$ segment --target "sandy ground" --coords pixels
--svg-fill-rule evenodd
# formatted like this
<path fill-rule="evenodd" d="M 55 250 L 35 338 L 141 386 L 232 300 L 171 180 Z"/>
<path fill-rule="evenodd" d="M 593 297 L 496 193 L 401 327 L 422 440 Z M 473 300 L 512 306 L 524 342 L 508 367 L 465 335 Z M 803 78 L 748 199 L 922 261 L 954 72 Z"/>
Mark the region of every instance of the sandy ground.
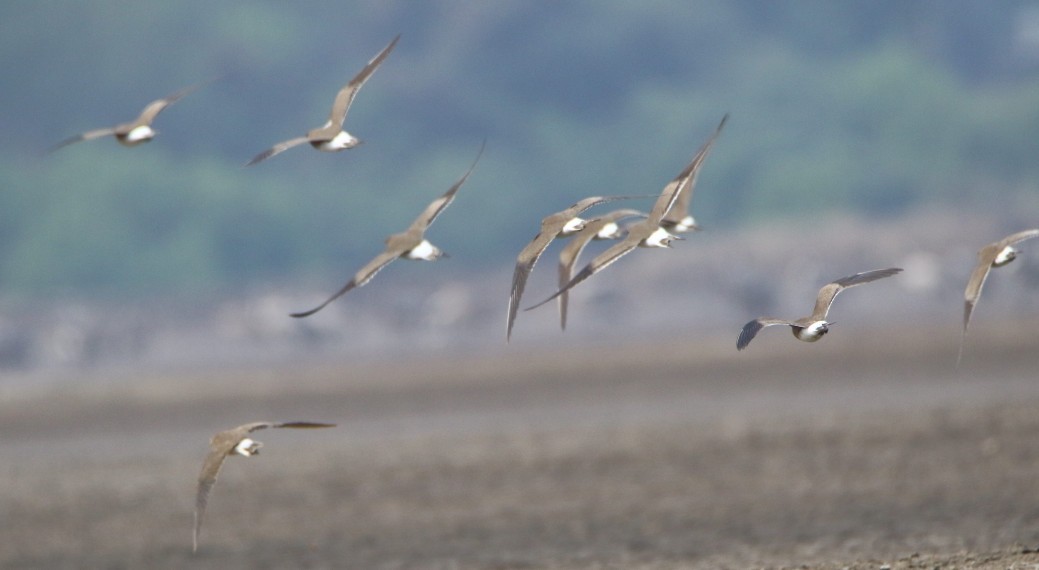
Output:
<path fill-rule="evenodd" d="M 568 352 L 507 350 L 493 356 L 306 366 L 290 370 L 236 370 L 101 378 L 73 377 L 38 388 L 4 386 L 0 414 L 0 568 L 427 568 L 433 569 L 922 568 L 1039 569 L 1039 458 L 1039 333 L 1034 322 L 973 330 L 963 367 L 955 369 L 956 332 L 883 334 L 845 327 L 812 346 L 770 329 L 740 354 L 729 339 L 679 339 L 633 346 L 594 346 Z M 338 421 L 336 430 L 258 432 L 264 452 L 254 459 L 229 458 L 212 498 L 198 554 L 190 552 L 194 484 L 210 433 L 257 419 Z"/>

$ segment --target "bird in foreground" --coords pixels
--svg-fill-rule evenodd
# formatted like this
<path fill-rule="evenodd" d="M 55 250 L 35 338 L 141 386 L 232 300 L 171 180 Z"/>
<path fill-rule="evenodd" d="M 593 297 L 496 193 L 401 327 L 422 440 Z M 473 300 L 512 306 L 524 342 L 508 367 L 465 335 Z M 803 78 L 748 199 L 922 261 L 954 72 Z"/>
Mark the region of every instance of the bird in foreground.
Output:
<path fill-rule="evenodd" d="M 963 328 L 957 361 L 957 366 L 962 358 L 962 353 L 968 327 L 973 310 L 979 298 L 984 284 L 990 271 L 994 267 L 1000 267 L 1012 262 L 1020 251 L 1013 246 L 1018 243 L 1032 238 L 1039 237 L 1039 229 L 1029 229 L 1011 235 L 985 246 L 978 252 L 977 257 L 978 262 L 969 279 L 966 287 L 963 324 Z"/>
<path fill-rule="evenodd" d="M 671 248 L 671 241 L 685 239 L 670 233 L 662 226 L 662 222 L 677 200 L 680 193 L 694 177 L 703 164 L 706 149 L 701 149 L 675 179 L 668 183 L 657 198 L 652 209 L 646 218 L 628 227 L 626 237 L 596 257 L 575 276 L 554 294 L 543 301 L 526 309 L 527 311 L 535 309 L 551 301 L 615 262 L 638 247 L 653 248 Z M 727 119 L 727 114 L 722 120 L 712 139 L 714 138 Z"/>
<path fill-rule="evenodd" d="M 111 127 L 93 130 L 70 137 L 51 147 L 47 152 L 52 152 L 76 142 L 91 140 L 106 136 L 113 135 L 120 144 L 130 147 L 152 140 L 158 133 L 150 126 L 155 118 L 167 107 L 202 86 L 204 84 L 196 84 L 177 91 L 163 98 L 153 101 L 147 105 L 135 120 Z"/>
<path fill-rule="evenodd" d="M 283 428 L 306 429 L 335 427 L 336 424 L 305 422 L 255 422 L 242 425 L 235 428 L 217 433 L 211 439 L 209 452 L 205 459 L 199 476 L 194 517 L 193 551 L 197 551 L 198 540 L 210 492 L 216 481 L 224 460 L 232 454 L 248 457 L 258 454 L 263 443 L 249 438 L 249 434 L 257 430 L 269 428 Z"/>
<path fill-rule="evenodd" d="M 358 146 L 362 141 L 343 129 L 346 116 L 356 94 L 372 74 L 395 47 L 400 37 L 398 34 L 388 45 L 366 64 L 364 68 L 345 86 L 337 93 L 328 119 L 323 126 L 310 131 L 304 136 L 286 140 L 255 156 L 246 166 L 251 166 L 301 144 L 309 143 L 316 149 L 329 152 L 340 151 Z"/>
<path fill-rule="evenodd" d="M 758 318 L 747 323 L 743 328 L 738 338 L 737 349 L 742 350 L 749 344 L 761 329 L 774 325 L 787 325 L 791 327 L 793 334 L 797 339 L 807 342 L 815 342 L 828 332 L 831 324 L 825 320 L 831 305 L 838 294 L 845 289 L 891 276 L 901 272 L 902 268 L 888 268 L 859 273 L 839 279 L 824 286 L 819 290 L 812 315 L 794 320 L 789 320 L 770 318 Z"/>
<path fill-rule="evenodd" d="M 693 216 L 689 212 L 689 206 L 700 169 L 700 164 L 705 160 L 718 136 L 721 132 L 728 118 L 728 113 L 723 118 L 710 138 L 699 149 L 693 160 L 696 164 L 693 169 L 693 174 L 679 192 L 678 197 L 671 209 L 663 218 L 660 225 L 667 230 L 674 233 L 684 233 L 692 231 L 699 231 L 700 229 Z"/>
<path fill-rule="evenodd" d="M 560 252 L 558 269 L 559 287 L 564 287 L 570 280 L 572 276 L 572 269 L 577 259 L 590 241 L 595 240 L 614 240 L 622 238 L 625 234 L 625 230 L 621 228 L 617 222 L 625 217 L 646 216 L 644 212 L 632 209 L 619 209 L 587 223 L 584 228 L 574 235 Z M 558 296 L 561 329 L 565 330 L 567 321 L 568 303 L 568 291 Z"/>
<path fill-rule="evenodd" d="M 513 277 L 507 317 L 507 342 L 509 341 L 524 288 L 530 273 L 542 254 L 554 239 L 571 236 L 582 230 L 590 222 L 579 217 L 580 214 L 594 206 L 610 201 L 635 198 L 635 196 L 594 196 L 580 200 L 564 210 L 550 215 L 542 219 L 540 231 L 533 239 L 518 255 Z"/>
<path fill-rule="evenodd" d="M 289 314 L 296 318 L 307 317 L 319 311 L 332 302 L 352 289 L 366 284 L 382 269 L 397 258 L 434 261 L 443 256 L 450 256 L 424 238 L 424 233 L 440 214 L 445 209 L 452 203 L 458 190 L 466 181 L 474 169 L 485 147 L 481 146 L 479 153 L 467 172 L 446 192 L 429 204 L 404 232 L 391 235 L 385 240 L 385 250 L 359 270 L 348 283 L 328 299 L 316 307 L 308 311 Z"/>

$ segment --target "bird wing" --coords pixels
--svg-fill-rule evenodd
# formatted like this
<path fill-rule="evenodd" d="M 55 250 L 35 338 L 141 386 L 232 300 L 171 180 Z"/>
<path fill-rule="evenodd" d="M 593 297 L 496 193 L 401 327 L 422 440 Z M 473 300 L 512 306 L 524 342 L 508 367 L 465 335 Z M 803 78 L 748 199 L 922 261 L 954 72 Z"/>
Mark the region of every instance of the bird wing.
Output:
<path fill-rule="evenodd" d="M 291 148 L 310 141 L 309 138 L 304 136 L 291 139 L 278 143 L 267 150 L 262 152 L 249 161 L 245 166 L 251 166 L 283 152 Z"/>
<path fill-rule="evenodd" d="M 587 245 L 606 224 L 611 222 L 604 217 L 588 224 L 580 231 L 572 237 L 565 247 L 560 251 L 558 270 L 558 286 L 561 290 L 568 284 L 572 276 L 572 268 L 580 254 Z M 561 329 L 565 330 L 567 317 L 568 303 L 568 292 L 564 291 L 558 297 Z"/>
<path fill-rule="evenodd" d="M 482 154 L 485 144 L 481 148 L 476 158 L 468 170 L 449 190 L 429 204 L 421 214 L 414 220 L 408 230 L 413 231 L 423 232 L 432 224 L 442 211 L 448 207 L 453 201 L 456 193 L 473 171 Z"/>
<path fill-rule="evenodd" d="M 319 311 L 332 302 L 352 289 L 358 287 L 362 286 L 372 279 L 378 272 L 401 255 L 403 251 L 385 251 L 377 256 L 355 274 L 353 278 L 338 291 L 324 302 L 309 311 L 297 313 L 291 313 L 290 316 L 297 318 L 301 318 L 309 316 Z"/>
<path fill-rule="evenodd" d="M 51 153 L 71 144 L 87 140 L 92 140 L 98 138 L 115 134 L 116 130 L 113 126 L 108 128 L 96 129 L 72 136 L 63 140 L 47 149 L 46 153 Z"/>
<path fill-rule="evenodd" d="M 677 198 L 670 210 L 662 219 L 663 222 L 669 222 L 675 224 L 680 223 L 688 214 L 688 209 L 699 172 L 716 139 L 724 127 L 729 115 L 726 113 L 712 135 L 700 148 L 692 160 L 692 170 L 691 174 L 679 190 Z"/>
<path fill-rule="evenodd" d="M 639 239 L 634 239 L 630 234 L 625 239 L 611 247 L 596 257 L 588 264 L 572 279 L 557 292 L 543 301 L 526 309 L 526 311 L 532 310 L 549 302 L 610 265 L 637 247 Z"/>
<path fill-rule="evenodd" d="M 190 86 L 183 88 L 163 98 L 153 101 L 146 106 L 134 122 L 134 124 L 141 125 L 150 125 L 156 116 L 168 106 L 194 91 L 204 84 L 195 84 Z"/>
<path fill-rule="evenodd" d="M 836 296 L 845 289 L 894 275 L 902 271 L 902 268 L 888 268 L 859 273 L 842 278 L 823 286 L 818 293 L 812 316 L 813 320 L 821 320 L 826 318 L 829 309 Z"/>
<path fill-rule="evenodd" d="M 527 279 L 541 255 L 555 237 L 554 233 L 539 232 L 535 237 L 518 255 L 513 277 L 507 317 L 507 342 L 511 337 L 511 333 Z"/>
<path fill-rule="evenodd" d="M 235 430 L 230 430 L 215 436 L 209 452 L 204 461 L 198 480 L 194 518 L 193 551 L 197 550 L 198 539 L 211 490 L 216 483 L 219 472 L 226 457 L 241 438 L 235 439 L 234 434 Z"/>
<path fill-rule="evenodd" d="M 340 130 L 344 123 L 348 111 L 356 94 L 367 80 L 394 48 L 400 37 L 399 33 L 387 46 L 368 62 L 362 70 L 352 78 L 348 84 L 337 93 L 328 119 L 328 126 L 336 125 Z"/>
<path fill-rule="evenodd" d="M 760 318 L 751 321 L 746 324 L 741 331 L 737 341 L 737 350 L 743 350 L 750 343 L 760 330 L 766 327 L 776 325 L 788 325 L 793 326 L 794 322 L 786 320 L 771 318 Z"/>
<path fill-rule="evenodd" d="M 1011 235 L 998 242 L 1000 246 L 998 250 L 1002 250 L 1004 247 L 1014 245 L 1022 241 L 1032 238 L 1039 237 L 1039 229 L 1029 229 Z"/>

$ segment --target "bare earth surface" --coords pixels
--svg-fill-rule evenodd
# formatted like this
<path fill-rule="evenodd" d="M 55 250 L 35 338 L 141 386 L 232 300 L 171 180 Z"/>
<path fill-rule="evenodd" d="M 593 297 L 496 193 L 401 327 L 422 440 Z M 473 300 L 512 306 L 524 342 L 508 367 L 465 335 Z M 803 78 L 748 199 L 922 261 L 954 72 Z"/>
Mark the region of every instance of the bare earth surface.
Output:
<path fill-rule="evenodd" d="M 307 366 L 292 370 L 226 371 L 115 378 L 70 378 L 39 389 L 3 385 L 0 405 L 0 568 L 427 568 L 434 569 L 921 568 L 1039 569 L 1039 450 L 1039 329 L 1034 322 L 972 331 L 962 368 L 955 369 L 956 331 L 885 334 L 842 326 L 816 345 L 796 342 L 786 331 L 767 330 L 742 354 L 734 351 L 734 339 L 673 339 L 665 344 L 590 347 L 569 352 L 506 350 L 496 355 L 399 362 Z M 258 458 L 229 458 L 214 490 L 198 554 L 190 552 L 195 479 L 212 432 L 260 419 L 338 421 L 336 430 L 257 432 L 266 445 Z"/>

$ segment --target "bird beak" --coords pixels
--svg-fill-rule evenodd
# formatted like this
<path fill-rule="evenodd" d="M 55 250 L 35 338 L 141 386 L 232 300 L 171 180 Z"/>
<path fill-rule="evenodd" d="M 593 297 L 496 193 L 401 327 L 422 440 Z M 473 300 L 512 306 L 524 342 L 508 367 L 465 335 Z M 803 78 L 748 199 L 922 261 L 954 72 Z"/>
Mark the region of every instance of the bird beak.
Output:
<path fill-rule="evenodd" d="M 687 239 L 685 238 L 677 235 L 673 235 L 672 234 L 671 239 L 680 241 L 684 241 Z"/>
<path fill-rule="evenodd" d="M 452 257 L 446 252 L 442 251 L 441 251 L 439 257 L 448 258 Z"/>

